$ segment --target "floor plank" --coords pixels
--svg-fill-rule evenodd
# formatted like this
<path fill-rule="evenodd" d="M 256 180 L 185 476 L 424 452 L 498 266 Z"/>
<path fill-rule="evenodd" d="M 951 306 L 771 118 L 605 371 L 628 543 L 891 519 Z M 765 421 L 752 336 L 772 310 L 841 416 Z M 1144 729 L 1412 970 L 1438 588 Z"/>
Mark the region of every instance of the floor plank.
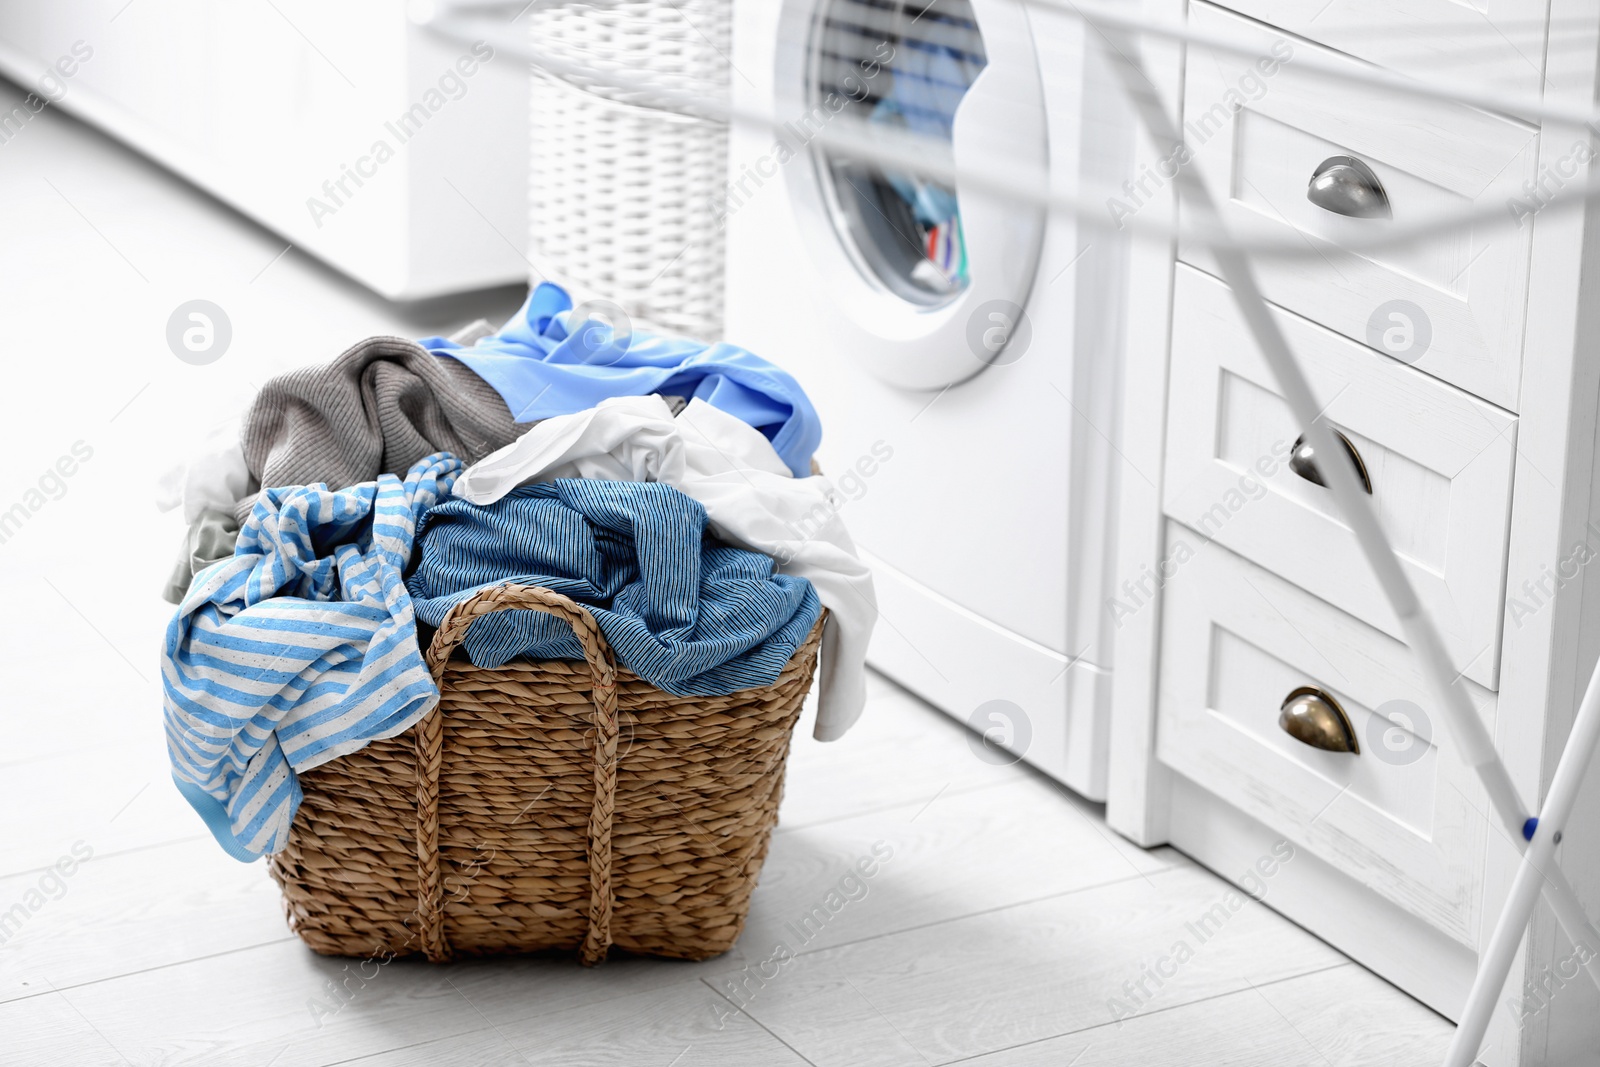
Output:
<path fill-rule="evenodd" d="M 962 917 L 1097 884 L 1135 877 L 1189 861 L 1168 848 L 1148 853 L 1126 842 L 1062 797 L 1060 790 L 1032 776 L 964 793 L 945 793 L 863 815 L 777 834 L 739 946 L 757 959 L 779 940 L 804 939 L 806 951 Z"/>
<path fill-rule="evenodd" d="M 317 957 L 296 941 L 285 941 L 99 982 L 67 991 L 72 1003 L 130 1063 L 144 1067 L 262 1067 L 316 1067 L 483 1029 L 483 1018 L 451 987 L 447 970 L 400 961 L 384 965 Z M 5 1006 L 25 1010 L 32 999 Z M 25 1032 L 31 1025 L 25 1017 L 20 1024 Z"/>
<path fill-rule="evenodd" d="M 963 1067 L 1127 1067 L 1188 1062 L 1202 1048 L 1206 1065 L 1247 1067 L 1434 1067 L 1443 1061 L 1453 1028 L 1447 1021 L 1356 965 L 1348 964 L 1315 973 L 1014 1048 L 964 1061 Z"/>
<path fill-rule="evenodd" d="M 524 1054 L 509 1044 L 501 1034 L 490 1029 L 419 1043 L 408 1047 L 343 1061 L 338 1067 L 525 1067 L 530 1061 Z"/>
<path fill-rule="evenodd" d="M 753 1064 L 802 1067 L 808 1062 L 746 1015 L 736 1012 L 697 981 L 688 980 L 642 994 L 604 1000 L 596 1004 L 528 1017 L 519 1012 L 484 1007 L 485 1019 L 535 1067 L 636 1067 L 644 1063 L 687 1067 L 746 1067 Z"/>
<path fill-rule="evenodd" d="M 310 1067 L 391 1055 L 397 1062 L 433 1062 L 426 1051 L 458 1043 L 494 1051 L 489 1032 L 522 1058 L 508 1062 L 583 1064 L 667 1063 L 690 1047 L 679 1064 L 804 1064 L 777 1039 L 698 980 L 699 965 L 657 960 L 622 960 L 588 971 L 569 959 L 468 960 L 441 966 L 411 961 L 349 961 L 318 958 L 295 942 L 284 942 L 87 985 L 64 993 L 80 1013 L 130 1063 L 155 1067 L 261 1067 Z M 60 1020 L 35 1021 L 23 1013 L 38 997 L 1 1006 L 0 1012 L 14 1011 L 21 1036 L 45 1048 Z M 71 1059 L 38 1061 L 76 1065 Z"/>
<path fill-rule="evenodd" d="M 8 819 L 0 841 L 0 875 L 7 876 L 51 868 L 76 845 L 100 857 L 189 839 L 206 832 L 204 825 L 173 785 L 156 714 L 147 716 L 148 735 L 134 742 L 45 757 L 0 769 L 0 810 L 27 814 Z"/>
<path fill-rule="evenodd" d="M 52 992 L 21 1002 L 0 1004 L 0 1062 L 10 1067 L 126 1067 L 128 1061 L 80 1015 L 63 994 Z"/>
<path fill-rule="evenodd" d="M 132 662 L 126 664 L 51 586 L 30 575 L 20 587 L 32 594 L 28 618 L 0 621 L 0 647 L 30 648 L 25 668 L 8 674 L 6 704 L 18 713 L 6 716 L 0 768 L 48 757 L 80 753 L 87 747 L 121 746 L 150 739 L 153 713 L 160 706 L 153 638 L 170 615 L 170 607 L 143 596 L 117 606 L 113 619 L 97 614 L 95 626 L 116 626 L 116 617 L 136 621 L 128 637 L 117 631 L 114 638 Z M 40 630 L 57 635 L 63 640 L 51 647 L 34 647 Z M 94 669 L 85 669 L 86 651 Z"/>
<path fill-rule="evenodd" d="M 1173 1006 L 1340 964 L 1345 958 L 1258 903 L 1243 900 L 1238 911 L 1194 929 L 1230 893 L 1225 884 L 1207 872 L 1180 866 L 1150 875 L 811 954 L 767 968 L 770 982 L 746 972 L 719 972 L 711 980 L 721 990 L 733 983 L 746 1010 L 813 1063 L 820 1065 L 944 1063 L 1095 1026 L 1114 1020 L 1113 998 L 1129 999 L 1128 985 L 1139 981 L 1146 967 L 1187 941 L 1193 954 L 1158 988 L 1147 985 L 1151 1007 Z"/>
<path fill-rule="evenodd" d="M 868 673 L 868 710 L 841 740 L 823 743 L 810 737 L 815 711 L 815 693 L 810 697 L 794 738 L 786 772 L 786 792 L 780 812 L 780 833 L 846 817 L 1029 777 L 1034 773 L 1022 765 L 990 763 L 976 757 L 969 744 L 970 730 L 941 714 L 928 715 L 928 705 L 882 676 Z"/>
<path fill-rule="evenodd" d="M 0 880 L 0 905 L 31 900 L 42 905 L 19 926 L 0 930 L 0 1001 L 32 996 L 48 988 L 67 990 L 79 985 L 289 938 L 278 891 L 261 863 L 243 864 L 226 856 L 209 835 L 178 843 L 98 858 L 50 875 L 29 874 Z"/>
<path fill-rule="evenodd" d="M 1351 964 L 1320 974 L 1263 986 L 1260 995 L 1333 1067 L 1430 1067 L 1443 1062 L 1455 1027 L 1447 1020 L 1357 965 Z"/>

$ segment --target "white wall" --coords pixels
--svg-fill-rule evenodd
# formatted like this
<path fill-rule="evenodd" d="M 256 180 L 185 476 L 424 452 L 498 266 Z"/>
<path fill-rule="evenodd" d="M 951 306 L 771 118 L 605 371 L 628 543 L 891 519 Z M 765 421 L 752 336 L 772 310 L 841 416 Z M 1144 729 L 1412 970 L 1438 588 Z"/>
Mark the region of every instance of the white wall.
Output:
<path fill-rule="evenodd" d="M 521 62 L 510 54 L 451 41 L 412 25 L 394 0 L 227 2 L 212 0 L 53 0 L 46 3 L 0 3 L 0 71 L 52 103 L 37 117 L 0 108 L 0 151 L 55 106 L 96 124 L 376 291 L 393 299 L 414 299 L 526 279 L 527 78 Z M 419 129 L 400 129 L 397 119 L 417 104 Z M 368 171 L 359 187 L 344 168 Z M 380 141 L 394 155 L 373 154 Z"/>

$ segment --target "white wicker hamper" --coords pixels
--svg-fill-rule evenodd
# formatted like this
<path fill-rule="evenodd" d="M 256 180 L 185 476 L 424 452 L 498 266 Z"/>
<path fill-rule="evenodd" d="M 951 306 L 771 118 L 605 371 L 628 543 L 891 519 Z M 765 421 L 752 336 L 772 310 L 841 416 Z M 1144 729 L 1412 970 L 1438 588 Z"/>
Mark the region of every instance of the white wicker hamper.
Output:
<path fill-rule="evenodd" d="M 731 0 L 544 0 L 529 10 L 533 51 L 563 61 L 559 72 L 535 63 L 532 76 L 530 204 L 530 256 L 538 272 L 569 289 L 577 302 L 601 298 L 621 306 L 635 326 L 712 340 L 720 338 L 723 324 L 724 241 L 719 219 L 727 162 L 727 122 L 673 113 L 640 84 L 725 102 L 730 87 Z"/>

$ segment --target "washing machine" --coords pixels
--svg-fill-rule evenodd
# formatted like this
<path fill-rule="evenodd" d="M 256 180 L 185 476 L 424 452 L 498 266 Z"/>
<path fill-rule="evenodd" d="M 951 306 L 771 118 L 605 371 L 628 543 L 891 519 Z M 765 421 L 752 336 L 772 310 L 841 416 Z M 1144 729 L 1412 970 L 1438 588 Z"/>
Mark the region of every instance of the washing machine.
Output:
<path fill-rule="evenodd" d="M 1104 798 L 1115 621 L 1113 609 L 1114 496 L 1119 478 L 1117 399 L 1126 249 L 1115 227 L 1016 196 L 1017 185 L 1071 192 L 1115 187 L 1129 174 L 1135 126 L 1106 63 L 1078 20 L 1019 0 L 735 0 L 733 123 L 726 202 L 720 206 L 728 241 L 727 338 L 791 369 L 813 398 L 825 426 L 818 462 L 839 488 L 839 509 L 875 574 L 881 613 L 869 655 L 872 666 L 974 729 L 975 751 L 983 759 L 1028 761 L 1086 797 Z M 863 159 L 862 144 L 890 145 L 892 161 Z M 1003 174 L 1011 186 L 972 176 Z"/>

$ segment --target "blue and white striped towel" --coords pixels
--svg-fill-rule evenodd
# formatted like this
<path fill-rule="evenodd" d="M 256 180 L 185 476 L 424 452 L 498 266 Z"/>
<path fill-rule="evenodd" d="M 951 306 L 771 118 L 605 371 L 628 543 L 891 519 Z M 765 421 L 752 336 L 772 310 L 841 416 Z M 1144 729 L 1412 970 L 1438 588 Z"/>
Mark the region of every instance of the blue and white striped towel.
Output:
<path fill-rule="evenodd" d="M 230 855 L 246 862 L 282 849 L 302 796 L 295 774 L 406 730 L 437 704 L 438 695 L 418 647 L 413 605 L 403 580 L 421 515 L 449 492 L 463 464 L 453 455 L 440 451 L 412 465 L 403 482 L 393 475 L 334 492 L 323 485 L 266 489 L 240 533 L 234 557 L 199 573 L 167 631 L 163 652 L 164 716 L 174 781 Z"/>
<path fill-rule="evenodd" d="M 452 606 L 487 585 L 507 581 L 544 586 L 586 605 L 622 664 L 659 689 L 679 695 L 712 695 L 772 684 L 815 625 L 822 607 L 807 578 L 776 573 L 770 556 L 726 545 L 707 534 L 707 512 L 702 505 L 668 484 L 560 478 L 552 483 L 521 487 L 485 507 L 455 497 L 428 511 L 421 530 L 417 564 L 408 582 L 419 620 L 437 627 Z M 462 645 L 474 664 L 492 668 L 516 658 L 582 659 L 582 651 L 566 622 L 529 609 L 483 617 L 468 633 Z"/>

